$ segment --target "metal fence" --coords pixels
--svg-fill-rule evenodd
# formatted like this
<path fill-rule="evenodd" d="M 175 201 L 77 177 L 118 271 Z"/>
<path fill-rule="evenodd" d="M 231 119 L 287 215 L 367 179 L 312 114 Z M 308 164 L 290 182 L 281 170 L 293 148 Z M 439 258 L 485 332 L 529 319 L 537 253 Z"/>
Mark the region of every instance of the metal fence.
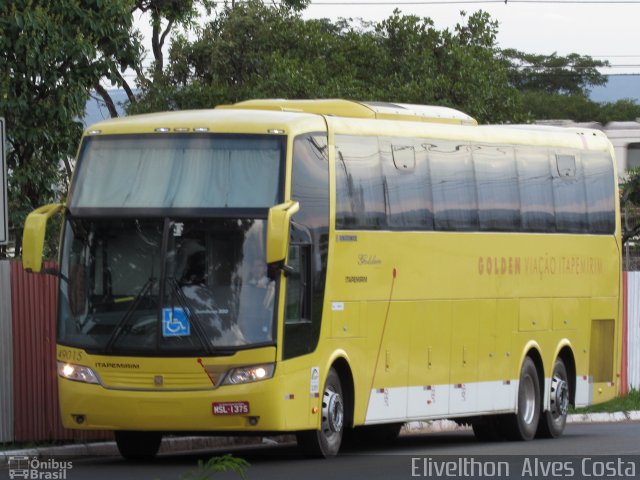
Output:
<path fill-rule="evenodd" d="M 0 443 L 9 442 L 14 439 L 13 422 L 13 349 L 12 343 L 13 339 L 11 305 L 10 262 L 6 261 L 0 261 Z"/>
<path fill-rule="evenodd" d="M 625 343 L 627 372 L 626 373 L 628 387 L 631 389 L 640 390 L 640 272 L 628 272 L 626 282 L 626 297 L 625 301 L 626 321 L 626 334 L 624 339 Z"/>
<path fill-rule="evenodd" d="M 57 277 L 50 275 L 25 273 L 20 262 L 14 261 L 11 264 L 11 289 L 13 344 L 13 400 L 15 405 L 13 419 L 13 442 L 104 439 L 112 438 L 111 432 L 99 432 L 68 430 L 63 428 L 61 423 L 57 391 L 56 358 L 55 352 L 57 303 Z M 52 264 L 46 264 L 47 268 L 56 267 Z"/>

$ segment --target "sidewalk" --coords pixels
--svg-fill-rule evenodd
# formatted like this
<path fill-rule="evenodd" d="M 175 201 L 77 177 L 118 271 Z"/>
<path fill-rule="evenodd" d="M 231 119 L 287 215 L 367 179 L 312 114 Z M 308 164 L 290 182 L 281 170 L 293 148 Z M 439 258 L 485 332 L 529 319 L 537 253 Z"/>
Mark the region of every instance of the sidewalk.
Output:
<path fill-rule="evenodd" d="M 185 452 L 218 448 L 228 446 L 288 443 L 294 441 L 293 436 L 280 436 L 275 438 L 249 437 L 171 437 L 163 439 L 159 453 Z M 43 458 L 57 456 L 68 458 L 84 456 L 119 456 L 115 442 L 93 442 L 90 443 L 0 451 L 0 468 L 6 467 L 9 457 L 23 456 Z M 630 421 L 640 421 L 640 411 L 626 412 L 579 414 L 568 415 L 567 423 L 610 423 Z M 439 420 L 430 422 L 408 422 L 400 435 L 409 434 L 470 430 L 469 426 L 460 426 L 449 420 Z"/>

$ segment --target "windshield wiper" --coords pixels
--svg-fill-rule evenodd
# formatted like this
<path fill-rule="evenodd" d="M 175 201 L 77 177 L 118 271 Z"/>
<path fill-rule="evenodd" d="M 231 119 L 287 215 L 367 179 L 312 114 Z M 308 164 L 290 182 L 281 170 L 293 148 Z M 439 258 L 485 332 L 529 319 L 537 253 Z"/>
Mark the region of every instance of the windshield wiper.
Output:
<path fill-rule="evenodd" d="M 122 333 L 124 332 L 124 328 L 138 307 L 141 301 L 152 288 L 156 281 L 156 278 L 150 277 L 133 300 L 132 304 L 121 318 L 116 325 L 114 330 L 109 338 L 105 347 L 105 353 L 111 353 L 114 345 Z"/>
<path fill-rule="evenodd" d="M 176 279 L 174 278 L 167 279 L 168 280 L 180 305 L 186 313 L 189 320 L 193 320 L 192 323 L 197 336 L 204 348 L 207 354 L 212 355 L 213 351 L 209 342 L 205 331 L 202 326 L 202 322 L 195 310 L 195 308 L 191 308 L 189 302 Z"/>

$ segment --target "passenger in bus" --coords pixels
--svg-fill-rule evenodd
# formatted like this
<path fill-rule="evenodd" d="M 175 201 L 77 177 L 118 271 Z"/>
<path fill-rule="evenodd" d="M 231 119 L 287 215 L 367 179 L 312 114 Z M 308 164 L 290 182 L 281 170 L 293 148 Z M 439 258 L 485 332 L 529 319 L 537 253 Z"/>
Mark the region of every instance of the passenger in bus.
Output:
<path fill-rule="evenodd" d="M 180 281 L 181 289 L 189 304 L 189 308 L 193 310 L 211 338 L 211 345 L 216 346 L 243 345 L 247 343 L 247 339 L 236 322 L 230 314 L 229 307 L 217 298 L 207 280 L 206 271 L 206 258 L 204 248 L 191 254 L 187 259 Z"/>
<path fill-rule="evenodd" d="M 272 332 L 273 306 L 275 294 L 275 283 L 266 276 L 267 270 L 266 264 L 261 258 L 257 258 L 252 261 L 248 280 L 244 286 L 241 297 L 240 314 L 240 323 L 243 331 L 250 342 L 262 342 L 272 340 Z"/>
<path fill-rule="evenodd" d="M 251 276 L 248 283 L 257 288 L 265 289 L 263 303 L 264 308 L 271 309 L 273 305 L 274 295 L 274 282 L 267 277 L 267 265 L 262 259 L 254 259 L 253 264 L 252 262 Z"/>

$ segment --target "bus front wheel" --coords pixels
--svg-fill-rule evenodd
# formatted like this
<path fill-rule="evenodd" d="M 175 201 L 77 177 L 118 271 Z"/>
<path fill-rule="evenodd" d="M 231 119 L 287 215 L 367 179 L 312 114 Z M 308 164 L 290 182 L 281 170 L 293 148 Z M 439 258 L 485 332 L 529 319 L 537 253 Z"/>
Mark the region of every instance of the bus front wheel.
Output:
<path fill-rule="evenodd" d="M 123 457 L 130 460 L 142 460 L 154 458 L 160 447 L 162 436 L 160 432 L 124 431 L 115 431 L 115 438 L 118 450 Z"/>
<path fill-rule="evenodd" d="M 337 455 L 341 445 L 344 429 L 345 409 L 341 382 L 339 376 L 333 368 L 329 371 L 323 391 L 321 413 L 322 417 L 321 420 L 320 430 L 298 432 L 297 439 L 299 445 L 305 454 L 314 457 L 328 457 Z"/>
<path fill-rule="evenodd" d="M 551 381 L 550 392 L 550 409 L 542 413 L 538 429 L 537 436 L 541 438 L 556 438 L 560 436 L 564 430 L 568 413 L 570 398 L 567 370 L 562 359 L 558 358 L 555 363 Z"/>
<path fill-rule="evenodd" d="M 520 374 L 517 402 L 517 413 L 509 415 L 504 419 L 505 432 L 506 436 L 509 440 L 522 440 L 526 441 L 531 440 L 535 437 L 539 422 L 541 409 L 541 396 L 538 372 L 532 359 L 528 356 L 523 363 Z"/>

